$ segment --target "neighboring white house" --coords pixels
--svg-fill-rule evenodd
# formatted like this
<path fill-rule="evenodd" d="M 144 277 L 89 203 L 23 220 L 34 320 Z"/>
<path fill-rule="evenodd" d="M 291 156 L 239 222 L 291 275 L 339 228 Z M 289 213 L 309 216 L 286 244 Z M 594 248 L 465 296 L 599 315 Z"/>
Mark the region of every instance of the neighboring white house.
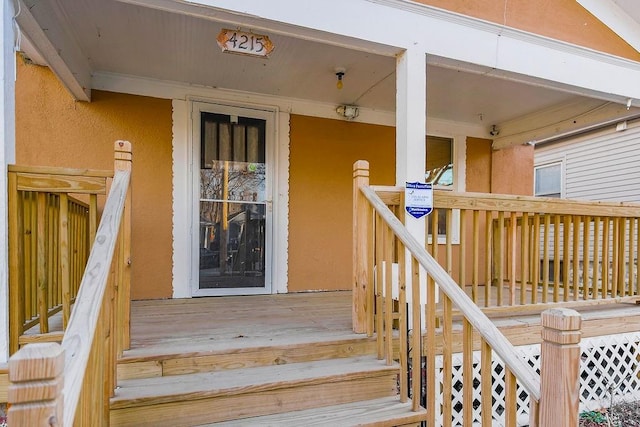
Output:
<path fill-rule="evenodd" d="M 576 135 L 536 144 L 534 154 L 535 171 L 534 176 L 534 194 L 538 196 L 557 197 L 588 200 L 613 201 L 640 202 L 640 117 L 620 122 L 612 123 Z"/>

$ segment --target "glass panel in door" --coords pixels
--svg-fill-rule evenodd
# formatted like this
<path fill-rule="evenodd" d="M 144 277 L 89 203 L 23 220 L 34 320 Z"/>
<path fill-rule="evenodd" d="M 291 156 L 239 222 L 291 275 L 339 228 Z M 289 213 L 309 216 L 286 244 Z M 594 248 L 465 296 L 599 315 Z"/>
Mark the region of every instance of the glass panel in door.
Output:
<path fill-rule="evenodd" d="M 201 112 L 199 231 L 199 289 L 242 288 L 265 288 L 266 178 L 265 149 L 265 120 Z"/>

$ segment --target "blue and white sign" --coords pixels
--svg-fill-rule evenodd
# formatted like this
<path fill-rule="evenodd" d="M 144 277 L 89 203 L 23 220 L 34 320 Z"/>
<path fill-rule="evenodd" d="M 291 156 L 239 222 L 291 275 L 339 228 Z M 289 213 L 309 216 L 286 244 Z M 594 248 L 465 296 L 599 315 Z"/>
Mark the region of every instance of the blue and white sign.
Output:
<path fill-rule="evenodd" d="M 419 182 L 406 182 L 405 191 L 405 201 L 406 211 L 412 216 L 418 219 L 431 213 L 433 209 L 433 185 Z"/>

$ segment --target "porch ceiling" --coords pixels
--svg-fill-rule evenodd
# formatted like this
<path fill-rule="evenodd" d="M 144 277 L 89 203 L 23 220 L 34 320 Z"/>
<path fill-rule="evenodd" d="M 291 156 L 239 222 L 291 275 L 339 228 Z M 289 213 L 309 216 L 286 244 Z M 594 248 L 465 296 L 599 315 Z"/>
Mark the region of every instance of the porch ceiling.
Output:
<path fill-rule="evenodd" d="M 22 7 L 17 20 L 23 31 L 23 49 L 32 60 L 50 66 L 76 98 L 89 100 L 92 77 L 105 74 L 124 75 L 286 97 L 330 104 L 354 104 L 364 108 L 393 112 L 395 108 L 395 48 L 349 39 L 327 43 L 312 41 L 312 36 L 292 37 L 282 30 L 283 23 L 273 23 L 274 31 L 243 27 L 268 34 L 277 47 L 268 60 L 222 53 L 215 40 L 221 28 L 236 28 L 238 21 L 229 14 L 212 13 L 206 17 L 148 7 L 112 0 L 21 0 Z M 429 117 L 481 126 L 488 132 L 492 125 L 526 122 L 539 111 L 558 111 L 559 104 L 569 117 L 581 114 L 580 107 L 588 98 L 566 88 L 544 82 L 533 82 L 522 77 L 474 67 L 468 64 L 455 64 L 441 58 L 430 57 L 427 73 L 427 109 Z M 346 67 L 343 90 L 336 89 L 335 67 Z M 512 138 L 502 145 L 527 142 L 521 138 Z M 603 102 L 591 100 L 590 108 Z M 271 23 L 263 22 L 264 27 L 271 28 Z M 540 127 L 539 120 L 534 125 Z"/>

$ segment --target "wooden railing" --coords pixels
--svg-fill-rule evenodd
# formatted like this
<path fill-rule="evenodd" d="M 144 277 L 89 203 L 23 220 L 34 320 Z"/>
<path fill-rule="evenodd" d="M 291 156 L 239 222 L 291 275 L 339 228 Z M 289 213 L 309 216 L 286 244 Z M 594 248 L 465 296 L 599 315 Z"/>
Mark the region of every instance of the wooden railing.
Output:
<path fill-rule="evenodd" d="M 73 426 L 109 426 L 109 400 L 115 388 L 116 370 L 116 359 L 129 345 L 130 216 L 131 196 L 130 191 L 131 159 L 131 145 L 125 141 L 117 141 L 115 148 L 115 173 L 82 279 L 77 297 L 61 345 L 56 343 L 34 343 L 26 345 L 9 359 L 9 424 L 17 426 Z"/>
<path fill-rule="evenodd" d="M 458 193 L 446 191 L 434 191 L 434 212 L 430 215 L 427 239 L 427 249 L 455 279 L 466 287 L 475 303 L 499 312 L 502 305 L 506 311 L 511 305 L 528 306 L 532 309 L 561 306 L 571 307 L 639 299 L 640 284 L 637 265 L 640 240 L 640 205 L 629 203 L 586 202 L 532 197 L 474 193 Z M 381 197 L 390 208 L 399 209 L 402 187 L 385 187 L 380 189 Z M 430 230 L 438 230 L 435 240 Z"/>
<path fill-rule="evenodd" d="M 516 355 L 515 349 L 496 327 L 445 270 L 406 229 L 398 217 L 402 217 L 402 209 L 389 210 L 388 189 L 379 189 L 387 200 L 383 201 L 375 187 L 369 187 L 368 162 L 360 161 L 354 165 L 354 297 L 353 311 L 354 331 L 377 335 L 378 357 L 392 364 L 394 357 L 394 326 L 397 322 L 399 350 L 401 400 L 407 400 L 409 363 L 411 359 L 411 395 L 414 411 L 421 405 L 421 362 L 426 366 L 425 403 L 427 411 L 427 425 L 434 426 L 437 419 L 444 425 L 451 425 L 453 384 L 452 366 L 454 353 L 461 353 L 463 362 L 463 406 L 454 410 L 462 411 L 465 425 L 471 425 L 479 410 L 481 425 L 493 425 L 493 376 L 492 359 L 494 352 L 504 363 L 505 402 L 504 423 L 508 426 L 516 426 L 517 400 L 517 381 L 528 394 L 531 402 L 529 426 L 577 426 L 578 412 L 578 379 L 580 328 L 580 315 L 569 309 L 550 310 L 542 314 L 543 334 L 541 375 Z M 480 377 L 473 376 L 473 350 L 480 350 Z M 403 205 L 402 193 L 394 192 L 396 207 Z M 480 405 L 474 402 L 478 379 L 480 383 Z M 412 318 L 411 333 L 406 332 L 408 317 Z M 436 394 L 442 395 L 442 405 L 436 406 Z M 461 331 L 461 340 L 454 339 L 454 330 Z M 426 318 L 424 334 L 421 327 L 423 312 Z M 436 305 L 438 288 L 440 292 L 440 310 Z M 436 367 L 436 355 L 442 359 L 441 367 Z M 442 377 L 442 384 L 437 383 L 436 375 Z M 427 345 L 421 342 L 423 335 Z"/>
<path fill-rule="evenodd" d="M 114 174 L 109 171 L 100 171 L 56 168 L 15 166 L 11 165 L 8 171 L 9 250 L 10 256 L 9 272 L 10 288 L 10 354 L 15 353 L 20 346 L 29 342 L 49 340 L 61 341 L 62 331 L 68 323 L 72 305 L 77 295 L 82 275 L 96 230 L 98 214 L 98 196 L 106 194 L 107 180 Z M 86 203 L 77 198 L 86 198 Z M 50 326 L 50 318 L 55 324 Z"/>

